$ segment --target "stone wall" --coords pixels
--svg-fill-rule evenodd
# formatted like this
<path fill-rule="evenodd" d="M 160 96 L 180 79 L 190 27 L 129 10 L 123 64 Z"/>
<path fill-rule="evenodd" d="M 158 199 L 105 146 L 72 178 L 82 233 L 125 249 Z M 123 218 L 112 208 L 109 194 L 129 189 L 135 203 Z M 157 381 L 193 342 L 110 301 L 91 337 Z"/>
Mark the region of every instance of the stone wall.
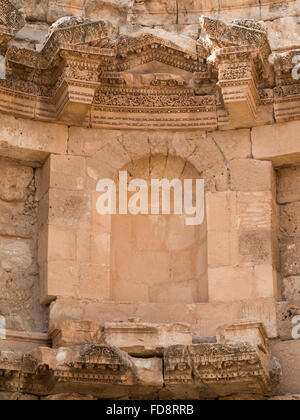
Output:
<path fill-rule="evenodd" d="M 281 268 L 283 280 L 283 288 L 282 292 L 284 299 L 292 301 L 300 301 L 300 166 L 285 168 L 278 170 L 278 201 L 280 208 L 280 238 L 281 260 Z"/>
<path fill-rule="evenodd" d="M 10 3 L 0 0 L 1 27 L 0 32 L 0 168 L 0 315 L 6 319 L 7 340 L 0 340 L 0 367 L 5 373 L 0 379 L 0 399 L 95 399 L 102 395 L 103 368 L 107 369 L 110 384 L 111 359 L 103 363 L 103 342 L 124 350 L 124 336 L 131 335 L 136 339 L 144 330 L 150 335 L 164 324 L 189 323 L 189 343 L 183 343 L 167 329 L 170 342 L 161 346 L 158 361 L 138 360 L 137 366 L 130 365 L 139 385 L 132 395 L 138 395 L 155 371 L 159 371 L 158 388 L 167 380 L 182 380 L 182 362 L 186 362 L 187 378 L 193 383 L 196 374 L 190 362 L 207 351 L 220 351 L 220 359 L 212 359 L 216 390 L 215 394 L 200 394 L 205 398 L 238 398 L 241 391 L 245 397 L 254 377 L 252 362 L 245 368 L 251 382 L 244 383 L 244 373 L 236 366 L 241 381 L 232 391 L 230 381 L 236 374 L 224 376 L 223 357 L 229 348 L 210 345 L 220 339 L 219 326 L 228 322 L 235 344 L 249 340 L 245 333 L 254 322 L 264 337 L 258 348 L 263 361 L 270 340 L 272 353 L 280 360 L 283 370 L 280 394 L 300 394 L 299 341 L 292 341 L 293 316 L 300 315 L 300 156 L 299 140 L 300 87 L 293 73 L 294 59 L 300 50 L 300 0 L 14 0 Z M 118 172 L 127 169 L 131 178 L 204 178 L 206 193 L 206 220 L 201 228 L 183 229 L 183 220 L 178 216 L 101 216 L 97 211 L 97 182 L 104 178 L 117 179 Z M 76 376 L 87 380 L 85 355 L 99 358 L 99 377 L 93 393 L 70 384 Z M 64 387 L 41 389 L 36 371 L 68 378 Z M 182 393 L 143 394 L 158 397 L 187 397 L 185 385 Z M 109 385 L 106 397 L 125 398 L 124 393 Z M 276 375 L 268 363 L 261 372 L 263 377 Z M 268 398 L 275 390 L 259 390 L 256 398 Z M 139 357 L 156 357 L 145 344 Z M 163 351 L 173 344 L 189 346 L 169 353 Z M 21 382 L 15 372 L 29 378 L 20 394 Z M 162 372 L 162 357 L 170 363 L 169 372 Z M 71 346 L 88 345 L 81 355 Z M 135 342 L 132 358 L 141 350 Z M 172 378 L 177 362 L 180 376 Z M 61 353 L 59 348 L 65 345 L 72 349 Z M 67 371 L 73 363 L 79 372 Z M 221 377 L 227 391 L 219 389 Z M 187 396 L 199 398 L 198 391 Z"/>
<path fill-rule="evenodd" d="M 36 184 L 35 169 L 29 166 L 25 166 L 14 161 L 1 159 L 0 164 L 0 288 L 1 292 L 0 301 L 0 314 L 6 318 L 6 327 L 11 330 L 24 331 L 42 331 L 46 328 L 45 317 L 40 307 L 39 298 L 39 270 L 36 259 L 37 235 L 37 222 L 38 204 L 36 200 Z"/>

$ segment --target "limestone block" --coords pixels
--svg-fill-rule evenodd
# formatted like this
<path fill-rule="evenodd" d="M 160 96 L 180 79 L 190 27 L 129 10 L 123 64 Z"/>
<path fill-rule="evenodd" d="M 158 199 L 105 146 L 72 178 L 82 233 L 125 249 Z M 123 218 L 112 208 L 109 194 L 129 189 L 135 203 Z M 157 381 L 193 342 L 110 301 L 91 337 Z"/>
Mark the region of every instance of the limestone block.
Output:
<path fill-rule="evenodd" d="M 236 321 L 235 323 L 219 327 L 217 331 L 217 339 L 218 343 L 223 344 L 231 344 L 246 343 L 259 346 L 262 349 L 266 351 L 267 341 L 267 333 L 263 324 L 255 320 L 242 320 L 240 321 Z"/>
<path fill-rule="evenodd" d="M 4 270 L 9 272 L 15 269 L 19 269 L 24 270 L 28 269 L 31 265 L 33 261 L 33 257 L 31 249 L 31 243 L 27 240 L 23 240 L 15 238 L 3 237 L 0 242 L 0 265 Z"/>
<path fill-rule="evenodd" d="M 82 157 L 66 155 L 51 155 L 50 160 L 50 187 L 59 189 L 68 190 L 78 191 L 83 190 L 85 186 L 86 170 L 86 166 L 85 159 Z"/>
<path fill-rule="evenodd" d="M 70 261 L 75 260 L 76 254 L 76 234 L 74 230 L 69 228 L 50 225 L 48 228 L 48 262 L 68 260 Z"/>
<path fill-rule="evenodd" d="M 106 342 L 123 350 L 134 356 L 145 356 L 149 357 L 163 354 L 163 349 L 175 343 L 186 345 L 192 343 L 192 335 L 190 326 L 187 324 L 176 323 L 178 324 L 160 324 L 126 323 L 106 323 L 104 326 L 104 337 Z"/>
<path fill-rule="evenodd" d="M 269 338 L 275 338 L 278 336 L 276 319 L 276 307 L 274 299 L 260 299 L 222 303 L 195 303 L 191 304 L 173 303 L 125 303 L 103 302 L 71 298 L 60 296 L 56 301 L 51 304 L 50 313 L 50 325 L 60 321 L 73 319 L 77 321 L 88 320 L 100 325 L 102 325 L 113 320 L 117 322 L 122 321 L 127 323 L 129 318 L 139 318 L 142 323 L 170 324 L 179 323 L 189 323 L 194 337 L 207 337 L 214 338 L 216 335 L 216 329 L 221 325 L 234 322 L 237 319 L 257 319 L 264 323 L 268 333 Z"/>
<path fill-rule="evenodd" d="M 255 299 L 255 284 L 254 271 L 252 267 L 246 267 L 229 267 L 209 268 L 208 272 L 209 286 L 209 302 L 231 302 L 248 299 Z"/>
<path fill-rule="evenodd" d="M 292 276 L 296 276 L 300 274 L 300 238 L 283 238 L 280 240 L 281 260 L 282 273 L 284 277 Z"/>
<path fill-rule="evenodd" d="M 298 326 L 292 322 L 294 318 L 300 315 L 300 306 L 299 302 L 295 301 L 289 301 L 285 302 L 281 302 L 277 303 L 277 318 L 279 334 L 280 339 L 284 341 L 293 340 L 292 333 L 293 335 L 293 329 Z"/>
<path fill-rule="evenodd" d="M 212 268 L 228 266 L 236 266 L 239 262 L 238 235 L 236 231 L 221 232 L 213 231 L 208 231 L 208 265 Z"/>
<path fill-rule="evenodd" d="M 70 127 L 69 131 L 68 152 L 71 154 L 79 156 L 88 156 L 92 157 L 96 153 L 98 152 L 109 143 L 121 138 L 122 136 L 122 132 L 117 130 L 113 130 L 105 129 L 107 130 L 93 128 L 93 129 L 82 127 Z"/>
<path fill-rule="evenodd" d="M 95 343 L 100 343 L 102 335 L 101 328 L 100 326 L 96 324 L 91 322 L 87 322 L 63 321 L 52 326 L 50 332 L 49 330 L 49 335 L 52 341 L 53 348 L 70 347 L 76 345 L 81 345 Z"/>
<path fill-rule="evenodd" d="M 98 299 L 98 301 L 105 301 L 111 299 L 111 293 L 110 272 L 109 267 L 107 262 L 105 266 L 98 264 L 92 264 L 90 261 L 88 264 L 84 263 L 80 264 L 78 268 L 79 274 L 74 273 L 73 284 L 75 278 L 75 284 L 76 284 L 75 291 L 69 296 L 74 296 L 79 295 L 83 299 Z M 78 281 L 76 282 L 76 276 L 78 276 Z"/>
<path fill-rule="evenodd" d="M 250 158 L 251 152 L 250 131 L 246 129 L 240 129 L 242 130 L 220 131 L 216 131 L 211 134 L 213 138 L 217 143 L 226 157 L 226 160 L 230 161 L 234 159 L 243 159 Z"/>
<path fill-rule="evenodd" d="M 23 212 L 23 203 L 20 207 L 12 203 L 5 203 L 2 201 L 0 201 L 0 235 L 3 236 L 16 237 L 26 239 L 34 238 L 35 230 L 34 222 L 35 218 L 35 212 L 25 215 Z"/>
<path fill-rule="evenodd" d="M 266 230 L 271 232 L 275 225 L 276 227 L 276 205 L 274 199 L 273 194 L 264 192 L 250 193 L 242 192 L 237 194 L 237 212 L 240 231 L 251 231 Z"/>
<path fill-rule="evenodd" d="M 69 1 L 71 0 L 57 0 L 59 1 L 50 0 L 47 4 L 47 20 L 51 23 L 55 22 L 58 19 L 65 16 L 80 16 L 82 15 L 83 7 L 83 0 Z"/>
<path fill-rule="evenodd" d="M 273 259 L 272 240 L 271 232 L 267 230 L 251 230 L 247 231 L 239 231 L 239 247 L 240 263 L 248 263 L 263 264 L 272 263 Z"/>
<path fill-rule="evenodd" d="M 236 192 L 219 192 L 217 193 L 206 193 L 206 200 L 207 221 L 208 237 L 208 263 L 210 267 L 232 266 L 237 265 L 239 261 L 238 240 L 238 226 L 237 211 Z"/>
<path fill-rule="evenodd" d="M 279 19 L 270 20 L 266 24 L 268 29 L 270 44 L 273 49 L 278 50 L 286 48 L 290 49 L 299 47 L 299 40 L 300 32 L 297 24 L 299 19 L 295 16 L 291 16 L 281 15 Z M 281 35 L 284 34 L 284 36 Z"/>
<path fill-rule="evenodd" d="M 256 298 L 273 298 L 278 299 L 278 294 L 279 274 L 274 267 L 272 263 L 270 264 L 266 264 L 256 265 L 254 268 Z"/>
<path fill-rule="evenodd" d="M 285 168 L 278 170 L 278 197 L 277 195 L 278 202 L 283 204 L 298 201 L 300 200 L 300 165 L 295 167 Z"/>
<path fill-rule="evenodd" d="M 28 194 L 28 188 L 33 178 L 33 169 L 29 167 L 22 166 L 3 161 L 0 160 L 0 199 L 9 202 L 13 202 L 24 201 Z"/>
<path fill-rule="evenodd" d="M 272 191 L 275 185 L 275 181 L 272 163 L 268 162 L 259 161 L 251 159 L 236 159 L 231 162 L 231 186 L 234 191 L 249 192 Z"/>
<path fill-rule="evenodd" d="M 48 195 L 44 196 L 41 202 L 42 206 L 45 200 L 45 206 L 48 207 L 48 214 L 44 217 L 43 217 L 41 222 L 46 223 L 46 222 L 52 225 L 63 227 L 78 228 L 86 229 L 91 221 L 91 198 L 89 194 L 83 191 L 63 190 L 61 189 L 51 188 Z"/>
<path fill-rule="evenodd" d="M 299 142 L 299 138 L 298 134 L 300 125 L 300 121 L 294 121 L 290 122 L 257 127 L 254 127 L 252 131 L 252 136 L 253 154 L 255 159 L 268 160 L 272 160 L 275 166 L 276 166 L 300 163 Z"/>
<path fill-rule="evenodd" d="M 59 261 L 51 261 L 45 264 L 44 264 L 42 273 L 41 274 L 42 281 L 41 296 L 41 302 L 45 304 L 49 303 L 58 296 L 76 296 L 76 287 L 77 283 L 75 279 L 78 278 L 78 269 L 74 261 L 64 260 Z"/>
<path fill-rule="evenodd" d="M 260 320 L 264 325 L 267 331 L 269 338 L 277 338 L 278 336 L 277 318 L 276 309 L 276 303 L 275 299 L 259 299 L 252 301 L 244 302 L 242 309 L 242 318 L 246 319 L 250 319 Z"/>
<path fill-rule="evenodd" d="M 282 378 L 278 392 L 274 395 L 282 394 L 280 395 L 293 394 L 300 394 L 300 383 L 299 385 L 300 365 L 299 355 L 300 347 L 300 341 L 292 341 L 282 342 L 278 340 L 273 343 L 270 343 L 271 347 L 271 351 L 274 356 L 278 359 L 281 365 L 282 369 Z"/>
<path fill-rule="evenodd" d="M 286 205 L 280 206 L 280 234 L 284 236 L 294 237 L 300 235 L 300 202 L 295 202 Z"/>
<path fill-rule="evenodd" d="M 299 302 L 300 300 L 300 276 L 292 276 L 290 277 L 284 278 L 282 282 L 283 288 L 282 293 L 284 298 L 289 301 L 295 301 Z"/>
<path fill-rule="evenodd" d="M 27 150 L 51 153 L 65 153 L 67 149 L 68 130 L 67 126 L 24 119 L 17 119 L 12 116 L 1 114 L 0 119 L 0 129 L 1 145 L 11 148 L 20 148 L 26 151 Z M 44 160 L 47 158 L 47 154 L 43 154 Z M 20 159 L 22 159 L 20 154 Z"/>

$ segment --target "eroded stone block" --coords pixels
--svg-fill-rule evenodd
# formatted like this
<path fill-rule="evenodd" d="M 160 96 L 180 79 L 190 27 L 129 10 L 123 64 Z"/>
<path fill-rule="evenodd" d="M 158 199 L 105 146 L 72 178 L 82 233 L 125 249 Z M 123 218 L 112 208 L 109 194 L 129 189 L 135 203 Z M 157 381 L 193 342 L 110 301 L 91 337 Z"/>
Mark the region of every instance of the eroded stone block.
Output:
<path fill-rule="evenodd" d="M 68 347 L 76 345 L 81 345 L 95 343 L 100 343 L 102 336 L 102 330 L 100 326 L 94 323 L 81 321 L 82 322 L 68 321 L 63 321 L 52 326 L 51 330 L 49 331 L 49 335 L 52 341 L 53 348 Z"/>
<path fill-rule="evenodd" d="M 129 323 L 106 323 L 104 327 L 104 337 L 106 342 L 111 345 L 118 347 L 132 355 L 137 356 L 148 356 L 162 355 L 165 348 L 175 343 L 182 345 L 187 345 L 192 343 L 192 333 L 189 325 L 180 323 L 174 324 L 163 324 Z"/>
<path fill-rule="evenodd" d="M 217 333 L 217 337 L 218 343 L 223 344 L 231 344 L 246 343 L 257 346 L 266 351 L 267 341 L 267 333 L 263 324 L 263 323 L 253 320 L 242 320 L 236 322 L 232 324 L 226 325 L 218 328 Z"/>

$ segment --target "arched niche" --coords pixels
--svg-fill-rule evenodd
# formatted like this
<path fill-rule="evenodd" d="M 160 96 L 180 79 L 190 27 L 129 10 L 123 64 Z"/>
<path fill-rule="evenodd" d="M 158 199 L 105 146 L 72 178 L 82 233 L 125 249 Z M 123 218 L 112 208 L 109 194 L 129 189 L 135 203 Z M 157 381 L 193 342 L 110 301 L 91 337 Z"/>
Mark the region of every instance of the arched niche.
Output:
<path fill-rule="evenodd" d="M 177 215 L 173 213 L 169 215 L 131 215 L 113 215 L 111 221 L 111 263 L 111 294 L 114 301 L 119 302 L 178 303 L 208 302 L 207 232 L 206 214 L 203 224 L 198 226 L 187 226 L 185 222 L 186 215 Z M 201 179 L 200 174 L 191 164 L 179 157 L 158 155 L 132 161 L 121 170 L 128 172 L 128 183 L 132 179 L 145 179 L 150 186 L 151 179 Z M 172 194 L 171 199 L 171 209 L 173 209 L 174 199 Z M 151 202 L 149 191 L 149 203 Z"/>

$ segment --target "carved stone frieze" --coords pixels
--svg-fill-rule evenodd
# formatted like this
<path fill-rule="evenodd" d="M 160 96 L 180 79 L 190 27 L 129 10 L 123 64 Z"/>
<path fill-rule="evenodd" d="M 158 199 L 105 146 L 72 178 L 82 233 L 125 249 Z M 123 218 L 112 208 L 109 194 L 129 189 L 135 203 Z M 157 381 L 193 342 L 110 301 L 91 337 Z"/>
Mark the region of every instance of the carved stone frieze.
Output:
<path fill-rule="evenodd" d="M 10 40 L 14 38 L 15 34 L 25 25 L 25 18 L 23 14 L 18 10 L 16 8 L 9 0 L 1 0 L 0 3 L 0 53 L 2 54 L 5 52 L 7 45 Z"/>
<path fill-rule="evenodd" d="M 273 103 L 277 120 L 299 117 L 299 82 L 291 80 L 293 58 L 297 51 L 283 54 L 275 59 L 276 83 L 272 64 L 269 59 L 271 52 L 266 31 L 260 23 L 247 19 L 236 20 L 229 24 L 212 18 L 202 17 L 200 21 L 201 33 L 198 43 L 191 38 L 162 30 L 147 28 L 120 36 L 116 27 L 108 21 L 97 21 L 76 17 L 61 18 L 51 26 L 42 49 L 36 50 L 10 45 L 6 53 L 6 77 L 0 80 L 0 111 L 30 118 L 49 121 L 60 120 L 67 123 L 75 123 L 92 127 L 141 128 L 192 128 L 215 129 L 219 126 L 253 126 L 265 122 L 260 118 L 266 118 L 268 122 L 273 118 Z M 6 18 L 4 5 L 0 16 L 10 30 L 17 30 L 23 24 L 21 16 L 17 10 L 12 9 L 11 20 Z"/>
<path fill-rule="evenodd" d="M 264 325 L 257 321 L 242 320 L 220 328 L 217 339 L 218 344 L 192 344 L 192 335 L 188 324 L 143 324 L 138 322 L 120 323 L 107 323 L 102 330 L 95 324 L 88 322 L 65 321 L 52 327 L 50 333 L 55 348 L 40 347 L 30 353 L 0 352 L 0 392 L 14 392 L 42 396 L 69 393 L 75 391 L 80 394 L 103 398 L 125 398 L 136 398 L 156 392 L 173 399 L 227 397 L 233 395 L 253 395 L 264 397 L 274 394 L 281 378 L 281 369 L 276 359 L 270 354 Z M 240 336 L 243 342 L 238 342 Z"/>
<path fill-rule="evenodd" d="M 232 394 L 240 392 L 245 393 L 250 390 L 253 394 L 265 395 L 272 394 L 275 385 L 273 373 L 270 368 L 272 361 L 270 355 L 249 344 L 233 344 L 229 345 L 217 344 L 199 344 L 201 345 L 183 346 L 174 346 L 167 349 L 165 353 L 165 379 L 166 385 L 183 384 L 204 384 L 212 390 L 218 395 Z"/>
<path fill-rule="evenodd" d="M 100 344 L 98 345 L 88 345 L 63 349 L 53 350 L 45 348 L 40 348 L 29 354 L 25 354 L 9 352 L 0 352 L 0 391 L 31 393 L 29 394 L 44 395 L 59 393 L 63 388 L 67 392 L 69 388 L 75 385 L 83 389 L 88 386 L 92 387 L 95 385 L 99 387 L 103 385 L 122 385 L 131 386 L 137 383 L 134 364 L 127 354 L 114 347 Z"/>
<path fill-rule="evenodd" d="M 275 103 L 274 106 L 276 118 L 279 121 L 286 121 L 299 118 L 300 116 L 300 77 L 297 70 L 299 68 L 300 60 L 300 51 L 299 49 L 275 55 L 274 66 L 276 77 L 276 87 L 274 90 L 274 99 Z"/>
<path fill-rule="evenodd" d="M 202 33 L 198 42 L 203 46 L 209 49 L 211 54 L 208 60 L 216 69 L 218 73 L 218 85 L 221 89 L 224 103 L 229 113 L 231 121 L 234 123 L 243 116 L 242 119 L 246 125 L 252 125 L 259 121 L 259 107 L 267 102 L 261 101 L 259 90 L 266 88 L 272 88 L 274 83 L 274 75 L 269 59 L 271 52 L 266 32 L 260 24 L 251 20 L 241 20 L 235 21 L 230 25 L 215 19 L 204 17 L 200 20 L 202 28 Z"/>

